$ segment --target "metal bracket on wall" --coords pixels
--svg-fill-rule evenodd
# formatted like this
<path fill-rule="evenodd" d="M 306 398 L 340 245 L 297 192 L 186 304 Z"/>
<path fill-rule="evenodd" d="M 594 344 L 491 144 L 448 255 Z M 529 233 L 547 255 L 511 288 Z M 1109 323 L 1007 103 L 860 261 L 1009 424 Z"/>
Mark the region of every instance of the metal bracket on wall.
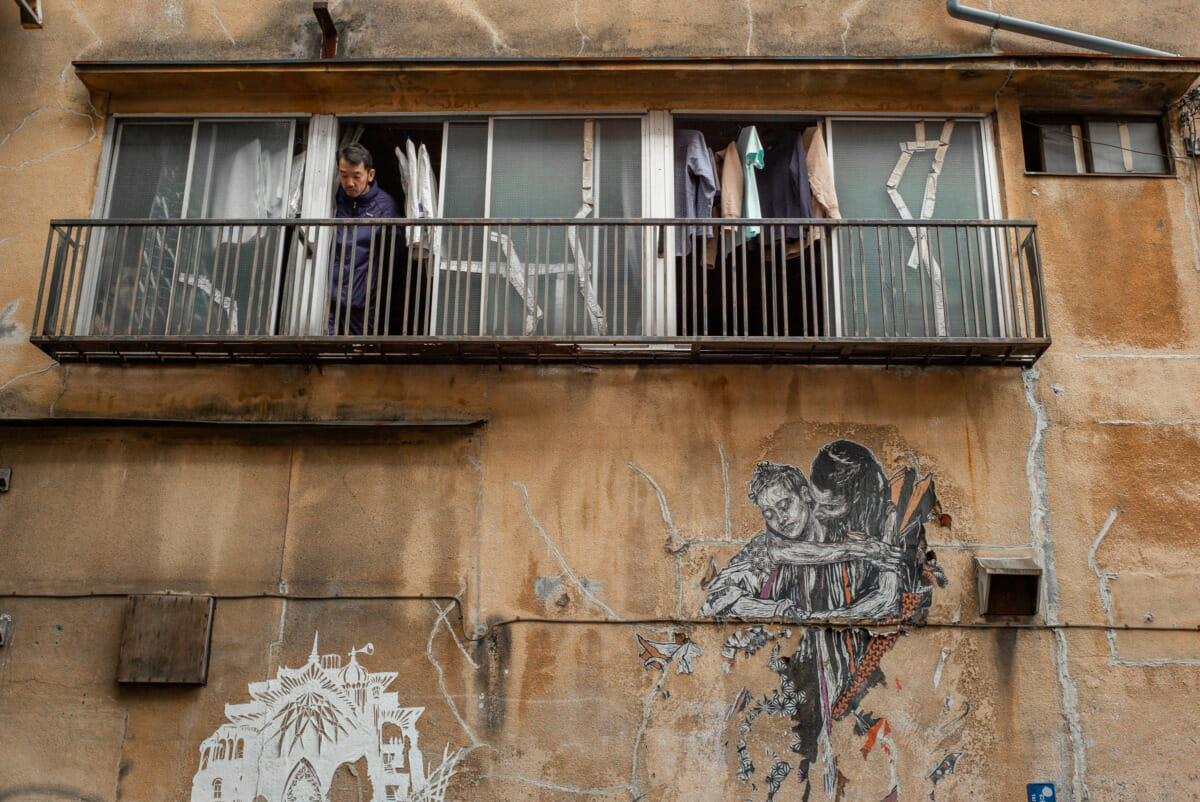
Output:
<path fill-rule="evenodd" d="M 313 3 L 313 12 L 317 19 L 322 32 L 322 44 L 321 59 L 327 59 L 336 58 L 337 41 L 338 33 L 328 8 L 328 2 L 317 1 Z"/>
<path fill-rule="evenodd" d="M 11 483 L 11 475 L 12 471 L 11 467 L 0 467 L 0 492 L 6 492 L 10 489 Z"/>
<path fill-rule="evenodd" d="M 12 622 L 11 616 L 7 614 L 2 614 L 0 617 L 0 648 L 7 646 L 9 641 L 9 634 Z"/>
<path fill-rule="evenodd" d="M 43 18 L 41 4 L 41 0 L 15 0 L 20 10 L 20 18 L 22 26 L 28 29 L 39 29 L 43 27 Z"/>

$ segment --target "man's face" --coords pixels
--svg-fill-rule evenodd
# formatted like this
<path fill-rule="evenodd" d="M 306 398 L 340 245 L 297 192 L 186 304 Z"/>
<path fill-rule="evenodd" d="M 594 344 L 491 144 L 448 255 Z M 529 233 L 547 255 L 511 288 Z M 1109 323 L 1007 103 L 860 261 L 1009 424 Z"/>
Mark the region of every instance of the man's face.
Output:
<path fill-rule="evenodd" d="M 810 518 L 811 511 L 806 498 L 798 495 L 795 490 L 779 481 L 766 487 L 758 496 L 759 505 L 767 530 L 778 537 L 789 540 L 801 540 Z"/>
<path fill-rule="evenodd" d="M 352 164 L 344 159 L 338 159 L 338 173 L 341 186 L 346 195 L 351 198 L 356 198 L 366 192 L 375 175 L 375 169 L 367 170 L 364 163 Z"/>

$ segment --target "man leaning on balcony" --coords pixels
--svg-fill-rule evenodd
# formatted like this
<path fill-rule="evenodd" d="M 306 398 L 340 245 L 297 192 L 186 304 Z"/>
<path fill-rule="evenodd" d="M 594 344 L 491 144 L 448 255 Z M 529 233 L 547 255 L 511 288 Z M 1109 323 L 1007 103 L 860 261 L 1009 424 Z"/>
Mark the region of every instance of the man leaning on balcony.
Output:
<path fill-rule="evenodd" d="M 381 317 L 378 307 L 386 303 L 387 283 L 384 267 L 392 263 L 404 245 L 394 241 L 400 234 L 401 228 L 364 225 L 349 225 L 338 227 L 333 260 L 330 267 L 331 291 L 327 333 L 353 335 L 386 333 L 386 323 Z M 395 199 L 374 182 L 375 174 L 371 153 L 360 144 L 350 144 L 338 152 L 339 187 L 336 194 L 336 217 L 340 219 L 395 218 L 400 216 Z"/>

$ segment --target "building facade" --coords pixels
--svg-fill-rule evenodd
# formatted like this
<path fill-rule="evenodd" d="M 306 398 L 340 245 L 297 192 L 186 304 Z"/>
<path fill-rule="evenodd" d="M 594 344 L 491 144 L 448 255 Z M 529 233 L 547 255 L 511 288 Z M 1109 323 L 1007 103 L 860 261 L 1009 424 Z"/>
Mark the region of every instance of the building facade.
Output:
<path fill-rule="evenodd" d="M 941 3 L 827 3 L 449 2 L 300 2 L 17 2 L 0 23 L 8 100 L 0 115 L 0 535 L 0 800 L 170 800 L 253 802 L 447 800 L 1192 799 L 1197 746 L 1182 727 L 1200 677 L 1194 561 L 1200 380 L 1200 140 L 1193 126 L 1199 25 L 1189 4 L 990 3 L 993 12 L 1166 51 L 1157 55 L 1107 55 L 955 19 Z M 367 213 L 340 185 L 338 154 L 356 142 L 372 154 L 376 188 L 394 197 L 397 217 Z"/>

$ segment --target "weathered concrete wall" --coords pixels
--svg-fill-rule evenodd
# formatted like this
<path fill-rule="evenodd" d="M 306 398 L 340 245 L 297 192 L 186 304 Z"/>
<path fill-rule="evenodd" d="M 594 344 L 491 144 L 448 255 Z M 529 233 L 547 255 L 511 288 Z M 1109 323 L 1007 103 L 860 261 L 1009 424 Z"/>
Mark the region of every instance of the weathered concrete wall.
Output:
<path fill-rule="evenodd" d="M 794 654 L 802 637 L 799 627 L 767 626 L 775 641 L 726 665 L 721 648 L 743 626 L 702 616 L 706 580 L 764 526 L 744 487 L 762 459 L 808 468 L 821 446 L 844 437 L 869 447 L 887 472 L 913 466 L 932 473 L 949 526 L 929 522 L 926 535 L 949 582 L 933 591 L 927 626 L 912 629 L 881 657 L 882 682 L 828 732 L 847 800 L 897 798 L 1020 798 L 1028 781 L 1053 781 L 1063 799 L 1191 798 L 1198 749 L 1177 723 L 1195 711 L 1200 605 L 1196 598 L 1200 368 L 1200 210 L 1189 184 L 1195 165 L 1181 159 L 1177 178 L 1026 177 L 1016 93 L 974 98 L 974 108 L 994 109 L 1005 216 L 1038 221 L 1054 345 L 1035 369 L 589 366 L 110 367 L 55 364 L 28 342 L 49 219 L 90 214 L 106 119 L 68 69 L 70 59 L 313 58 L 320 42 L 308 2 L 216 3 L 47 3 L 45 30 L 20 31 L 11 8 L 0 28 L 0 52 L 9 100 L 0 110 L 0 410 L 8 418 L 82 416 L 178 418 L 459 420 L 461 425 L 289 434 L 111 426 L 0 428 L 0 465 L 13 467 L 13 489 L 0 496 L 0 613 L 12 616 L 12 639 L 0 652 L 0 800 L 188 800 L 203 745 L 256 684 L 305 665 L 318 632 L 321 655 L 375 646 L 357 659 L 372 672 L 393 672 L 400 706 L 426 708 L 417 723 L 425 762 L 437 766 L 443 745 L 464 750 L 446 799 L 765 799 L 774 755 L 791 764 L 793 714 L 765 712 L 742 734 L 748 709 L 783 690 L 769 658 Z M 537 55 L 900 55 L 1054 49 L 950 20 L 940 4 L 733 2 L 697 7 L 581 2 L 332 3 L 346 55 L 361 57 Z M 208 685 L 198 688 L 121 687 L 114 682 L 124 593 L 209 593 L 217 596 Z M 1117 5 L 993 2 L 994 11 L 1186 53 L 1200 32 L 1187 3 L 1159 4 L 1136 15 Z M 972 556 L 1036 555 L 1046 571 L 1044 612 L 1031 628 L 993 627 L 977 615 Z M 701 651 L 685 674 L 678 653 L 659 671 L 645 664 L 637 637 L 672 644 L 678 632 Z M 800 799 L 805 789 L 794 770 L 774 798 Z M 811 764 L 811 799 L 825 798 L 823 761 Z M 740 739 L 757 769 L 746 784 L 738 780 Z M 928 99 L 886 97 L 879 105 L 922 107 Z M 931 771 L 958 752 L 958 763 L 934 785 Z"/>

